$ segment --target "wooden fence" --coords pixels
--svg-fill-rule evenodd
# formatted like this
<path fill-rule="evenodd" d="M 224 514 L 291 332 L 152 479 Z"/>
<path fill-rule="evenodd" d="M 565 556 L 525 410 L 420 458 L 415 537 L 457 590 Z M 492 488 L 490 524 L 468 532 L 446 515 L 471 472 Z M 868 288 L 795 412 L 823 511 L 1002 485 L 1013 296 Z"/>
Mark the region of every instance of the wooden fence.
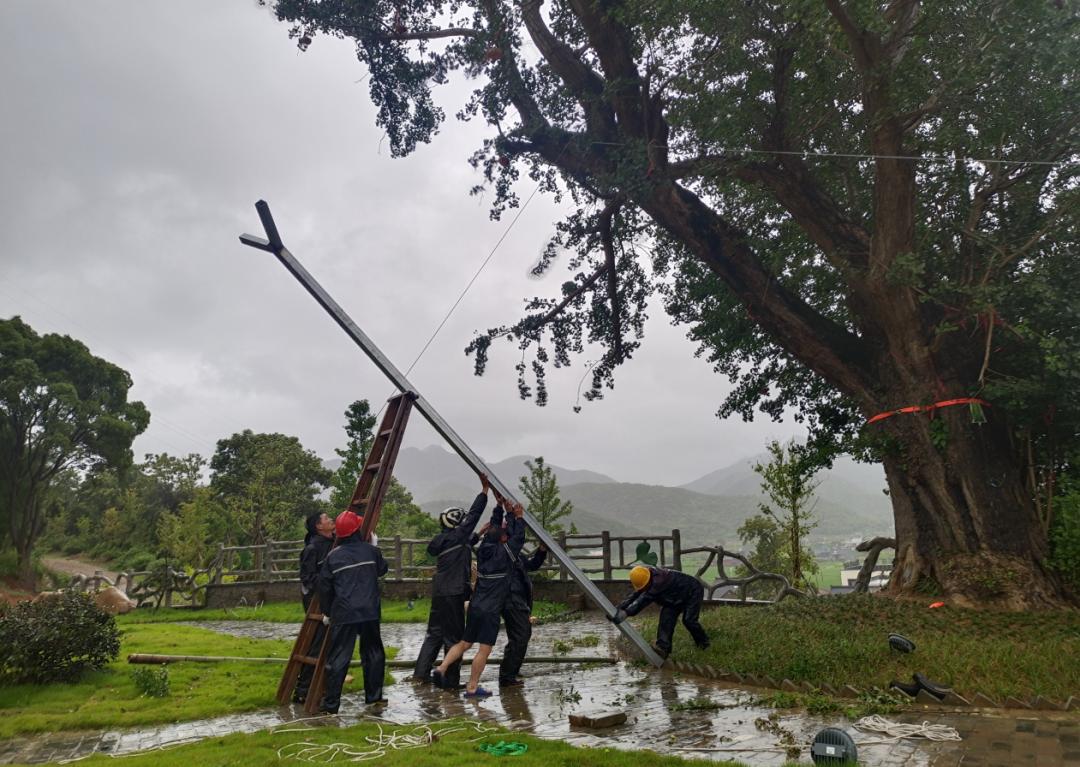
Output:
<path fill-rule="evenodd" d="M 299 557 L 304 541 L 270 541 L 264 544 L 245 546 L 221 546 L 207 567 L 191 573 L 167 566 L 153 570 L 119 574 L 115 583 L 102 574 L 89 577 L 76 577 L 71 586 L 82 591 L 114 585 L 139 604 L 160 607 L 204 605 L 207 585 L 233 583 L 265 583 L 297 580 L 299 576 Z M 605 580 L 624 577 L 626 570 L 635 564 L 637 546 L 645 541 L 657 556 L 659 566 L 681 569 L 683 552 L 680 531 L 676 529 L 669 535 L 645 536 L 613 536 L 607 530 L 597 534 L 574 534 L 560 533 L 555 536 L 560 545 L 589 578 Z M 380 539 L 379 545 L 390 567 L 387 579 L 402 582 L 427 582 L 433 577 L 435 562 L 426 550 L 428 539 L 412 539 L 395 536 Z M 539 576 L 561 581 L 571 580 L 568 572 L 553 556 L 548 558 Z M 536 540 L 528 540 L 527 550 L 536 545 Z"/>

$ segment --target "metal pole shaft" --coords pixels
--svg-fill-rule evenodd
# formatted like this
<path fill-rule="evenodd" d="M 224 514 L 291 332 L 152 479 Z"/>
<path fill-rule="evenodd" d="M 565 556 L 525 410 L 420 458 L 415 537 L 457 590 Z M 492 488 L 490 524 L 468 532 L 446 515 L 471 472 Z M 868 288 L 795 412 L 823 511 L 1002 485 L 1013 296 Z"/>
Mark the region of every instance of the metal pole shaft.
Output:
<path fill-rule="evenodd" d="M 492 485 L 506 498 L 516 500 L 510 488 L 497 478 L 486 465 L 393 364 L 282 243 L 266 202 L 261 200 L 255 205 L 268 236 L 268 240 L 244 234 L 240 238 L 242 243 L 274 254 L 287 269 L 401 392 L 411 391 L 417 395 L 414 406 L 455 451 L 475 472 L 487 474 Z M 523 517 L 529 528 L 565 568 L 594 603 L 609 616 L 615 615 L 616 609 L 604 594 L 576 564 L 547 531 L 542 528 L 527 511 Z M 621 622 L 619 628 L 653 666 L 662 666 L 663 660 L 628 622 Z"/>

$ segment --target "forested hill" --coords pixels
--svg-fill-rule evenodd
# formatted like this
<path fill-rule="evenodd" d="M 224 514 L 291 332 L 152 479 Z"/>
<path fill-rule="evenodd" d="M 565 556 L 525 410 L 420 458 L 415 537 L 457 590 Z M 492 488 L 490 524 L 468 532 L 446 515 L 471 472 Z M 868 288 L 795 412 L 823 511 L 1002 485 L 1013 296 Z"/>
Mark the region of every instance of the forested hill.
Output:
<path fill-rule="evenodd" d="M 620 535 L 654 534 L 678 528 L 694 543 L 736 543 L 736 531 L 745 519 L 758 513 L 759 479 L 752 469 L 753 459 L 746 459 L 680 487 L 623 483 L 590 471 L 573 471 L 552 465 L 560 484 L 562 497 L 575 505 L 571 519 L 581 532 L 598 532 L 604 529 Z M 859 466 L 855 472 L 841 463 L 838 471 L 821 473 L 815 514 L 820 524 L 813 534 L 847 538 L 892 534 L 892 520 L 889 499 L 879 490 L 874 492 L 874 473 Z M 396 473 L 427 513 L 436 514 L 448 505 L 466 505 L 476 495 L 475 483 L 460 460 L 441 448 L 432 447 L 424 450 L 403 450 L 398 460 Z M 524 469 L 522 456 L 491 465 L 495 473 L 512 485 Z M 437 468 L 454 464 L 464 470 L 445 475 Z M 588 481 L 589 475 L 602 477 L 601 481 Z"/>

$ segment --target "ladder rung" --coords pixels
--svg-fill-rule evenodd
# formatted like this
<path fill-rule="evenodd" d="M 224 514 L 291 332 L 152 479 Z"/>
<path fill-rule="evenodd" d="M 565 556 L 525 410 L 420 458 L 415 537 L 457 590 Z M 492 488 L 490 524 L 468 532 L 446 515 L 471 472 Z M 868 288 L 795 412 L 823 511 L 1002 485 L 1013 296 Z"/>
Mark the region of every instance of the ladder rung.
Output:
<path fill-rule="evenodd" d="M 318 662 L 318 658 L 309 656 L 298 656 L 293 659 L 304 665 L 316 666 Z"/>
<path fill-rule="evenodd" d="M 306 620 L 312 620 L 322 622 L 323 614 L 310 614 L 306 616 Z"/>
<path fill-rule="evenodd" d="M 383 431 L 379 432 L 378 436 L 383 437 L 388 436 L 392 434 L 394 430 L 391 428 L 392 429 L 387 429 Z"/>
<path fill-rule="evenodd" d="M 365 471 L 377 471 L 380 466 L 381 466 L 381 462 L 376 462 L 365 467 Z"/>

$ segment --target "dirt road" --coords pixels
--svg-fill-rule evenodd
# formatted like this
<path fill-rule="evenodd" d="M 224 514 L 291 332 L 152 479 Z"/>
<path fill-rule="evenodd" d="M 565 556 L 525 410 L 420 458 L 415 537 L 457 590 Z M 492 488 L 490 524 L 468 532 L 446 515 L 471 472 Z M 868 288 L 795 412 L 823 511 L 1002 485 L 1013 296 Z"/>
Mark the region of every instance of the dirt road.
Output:
<path fill-rule="evenodd" d="M 81 574 L 85 576 L 92 576 L 99 571 L 114 581 L 118 573 L 108 565 L 71 557 L 50 556 L 44 556 L 42 560 L 43 565 L 50 570 L 69 575 Z"/>

